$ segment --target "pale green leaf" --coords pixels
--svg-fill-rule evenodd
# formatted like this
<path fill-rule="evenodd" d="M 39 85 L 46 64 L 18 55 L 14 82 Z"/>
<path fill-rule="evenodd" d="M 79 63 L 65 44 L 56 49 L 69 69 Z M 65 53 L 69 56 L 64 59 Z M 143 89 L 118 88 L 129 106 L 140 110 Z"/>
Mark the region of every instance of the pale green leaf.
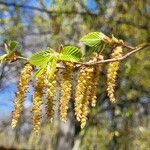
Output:
<path fill-rule="evenodd" d="M 9 54 L 5 54 L 1 56 L 0 57 L 0 64 L 2 64 L 6 59 L 8 55 Z"/>
<path fill-rule="evenodd" d="M 82 53 L 80 49 L 80 48 L 73 46 L 65 46 L 61 52 L 59 58 L 59 60 L 68 61 L 74 62 L 78 62 L 82 57 Z"/>
<path fill-rule="evenodd" d="M 48 62 L 50 60 L 51 56 L 49 51 L 47 50 L 42 50 L 38 52 L 34 54 L 33 54 L 29 60 L 29 62 L 33 65 L 37 66 L 41 66 Z"/>
<path fill-rule="evenodd" d="M 51 78 L 53 74 L 54 74 L 56 70 L 57 64 L 58 59 L 55 58 L 51 61 L 52 62 L 47 65 L 47 72 L 48 78 Z"/>
<path fill-rule="evenodd" d="M 103 40 L 104 42 L 105 35 L 103 33 L 99 32 L 92 32 L 90 33 L 89 33 L 80 39 L 80 42 L 82 42 L 86 45 L 90 46 L 91 47 L 96 47 L 102 43 Z"/>
<path fill-rule="evenodd" d="M 34 77 L 37 78 L 43 74 L 45 70 L 45 68 L 40 68 L 35 72 Z"/>

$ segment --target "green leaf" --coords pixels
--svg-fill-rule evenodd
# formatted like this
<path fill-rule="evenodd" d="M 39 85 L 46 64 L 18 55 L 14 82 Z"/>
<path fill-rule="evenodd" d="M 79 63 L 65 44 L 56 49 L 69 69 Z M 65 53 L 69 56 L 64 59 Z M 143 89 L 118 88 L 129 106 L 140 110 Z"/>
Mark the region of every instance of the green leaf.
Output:
<path fill-rule="evenodd" d="M 15 41 L 11 41 L 10 44 L 9 49 L 11 50 L 15 50 L 17 48 L 18 44 L 19 43 Z"/>
<path fill-rule="evenodd" d="M 37 78 L 44 73 L 45 69 L 44 67 L 42 68 L 40 68 L 35 72 L 34 77 Z"/>
<path fill-rule="evenodd" d="M 6 59 L 8 55 L 9 54 L 5 54 L 1 56 L 0 57 L 0 64 L 2 64 Z"/>
<path fill-rule="evenodd" d="M 59 58 L 59 60 L 69 61 L 73 62 L 77 62 L 82 58 L 82 54 L 81 50 L 77 47 L 73 46 L 65 46 L 61 52 Z"/>
<path fill-rule="evenodd" d="M 33 65 L 37 66 L 41 66 L 45 64 L 50 60 L 52 56 L 49 54 L 51 54 L 50 51 L 46 50 L 42 50 L 38 52 L 34 54 L 33 54 L 29 60 L 29 62 Z"/>
<path fill-rule="evenodd" d="M 59 59 L 55 58 L 51 61 L 52 62 L 48 64 L 47 67 L 48 78 L 51 78 L 55 71 L 57 66 L 57 62 L 58 60 Z"/>
<path fill-rule="evenodd" d="M 89 33 L 80 39 L 80 42 L 82 42 L 86 45 L 90 46 L 91 47 L 96 47 L 101 44 L 102 41 L 104 41 L 105 35 L 103 33 L 99 32 L 92 32 L 90 33 Z"/>

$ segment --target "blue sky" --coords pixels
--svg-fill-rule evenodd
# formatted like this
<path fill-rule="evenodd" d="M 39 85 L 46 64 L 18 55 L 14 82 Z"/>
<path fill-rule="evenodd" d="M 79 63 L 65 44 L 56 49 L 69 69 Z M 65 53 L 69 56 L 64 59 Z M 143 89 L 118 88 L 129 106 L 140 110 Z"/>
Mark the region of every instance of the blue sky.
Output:
<path fill-rule="evenodd" d="M 8 114 L 8 115 L 12 112 L 14 105 L 13 106 L 13 101 L 15 98 L 15 93 L 17 90 L 17 85 L 13 83 L 11 83 L 11 84 L 3 86 L 0 89 L 0 118 L 3 117 L 4 114 Z M 94 12 L 97 8 L 96 2 L 93 0 L 87 0 L 86 6 L 90 11 Z M 28 0 L 26 4 L 27 5 L 33 6 L 37 6 L 38 8 L 37 0 Z M 25 105 L 29 105 L 31 101 L 31 94 L 29 94 L 28 93 L 26 100 Z M 25 25 L 28 21 L 27 18 L 23 18 L 22 20 Z M 50 5 L 50 0 L 45 0 L 44 2 L 48 5 Z M 7 14 L 3 14 L 1 15 L 0 16 L 1 17 L 7 17 Z M 13 2 L 13 0 L 7 0 L 4 2 Z M 30 87 L 30 92 L 32 93 L 33 89 L 31 88 Z M 13 7 L 8 8 L 13 11 Z M 16 1 L 19 3 L 20 3 L 20 0 Z M 24 11 L 23 8 L 22 11 Z"/>
<path fill-rule="evenodd" d="M 3 115 L 7 115 L 7 114 L 9 115 L 12 111 L 14 107 L 15 94 L 17 90 L 17 85 L 13 83 L 2 87 L 0 90 L 0 113 L 1 111 L 0 116 L 1 119 L 3 117 Z M 32 95 L 33 91 L 33 87 L 31 86 L 30 86 L 29 91 L 26 95 L 25 101 L 24 103 L 25 107 L 28 107 L 31 103 Z"/>

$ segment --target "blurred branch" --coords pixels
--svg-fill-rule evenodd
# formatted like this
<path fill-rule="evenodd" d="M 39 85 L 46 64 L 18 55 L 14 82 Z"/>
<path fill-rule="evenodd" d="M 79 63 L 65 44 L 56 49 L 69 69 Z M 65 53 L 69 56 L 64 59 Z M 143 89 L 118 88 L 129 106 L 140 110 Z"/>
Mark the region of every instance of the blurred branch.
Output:
<path fill-rule="evenodd" d="M 21 8 L 34 10 L 50 14 L 73 14 L 88 15 L 95 16 L 99 16 L 99 14 L 97 14 L 91 13 L 87 11 L 83 11 L 79 12 L 74 10 L 70 11 L 63 10 L 65 11 L 48 10 L 44 8 L 41 8 L 33 6 L 25 5 L 21 4 L 17 4 L 12 2 L 8 3 L 10 2 L 0 2 L 0 5 L 3 5 L 7 7 L 17 7 Z"/>
<path fill-rule="evenodd" d="M 47 35 L 53 33 L 50 31 L 43 31 L 41 32 L 37 32 L 25 33 L 25 36 L 32 36 L 43 35 Z"/>
<path fill-rule="evenodd" d="M 147 31 L 148 27 L 149 29 L 148 24 L 143 25 L 137 24 L 133 22 L 124 20 L 119 20 L 115 22 L 118 24 L 124 24 L 135 27 L 139 29 L 146 29 Z"/>

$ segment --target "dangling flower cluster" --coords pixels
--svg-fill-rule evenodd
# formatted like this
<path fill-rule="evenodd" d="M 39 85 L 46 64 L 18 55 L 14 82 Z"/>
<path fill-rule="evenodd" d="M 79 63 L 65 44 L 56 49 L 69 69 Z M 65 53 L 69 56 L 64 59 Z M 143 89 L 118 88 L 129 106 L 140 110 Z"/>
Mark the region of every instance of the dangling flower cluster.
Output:
<path fill-rule="evenodd" d="M 76 119 L 81 122 L 81 128 L 84 128 L 85 124 L 86 126 L 87 117 L 89 113 L 90 109 L 90 104 L 93 107 L 97 106 L 96 105 L 96 99 L 97 99 L 96 95 L 97 87 L 100 71 L 100 65 L 97 64 L 97 65 L 90 67 L 88 67 L 84 66 L 80 68 L 77 81 L 75 97 L 75 111 Z M 98 60 L 102 60 L 104 58 L 100 55 L 96 54 L 92 60 L 89 62 L 93 62 Z"/>
<path fill-rule="evenodd" d="M 118 72 L 120 62 L 118 61 L 114 62 L 112 62 L 108 64 L 107 77 L 107 88 L 108 96 L 111 102 L 113 103 L 117 102 L 116 101 L 114 93 L 115 84 L 117 75 L 117 70 Z M 111 58 L 118 58 L 122 57 L 122 55 L 123 51 L 121 46 L 116 46 L 118 47 L 115 47 L 112 54 L 111 53 Z"/>
<path fill-rule="evenodd" d="M 43 77 L 45 77 L 43 73 L 42 75 L 36 78 L 35 83 L 35 89 L 33 99 L 33 109 L 32 107 L 33 115 L 33 127 L 36 134 L 39 134 L 40 128 L 41 111 L 42 102 L 43 90 L 44 86 L 44 82 L 45 78 Z"/>
<path fill-rule="evenodd" d="M 96 95 L 97 85 L 99 77 L 99 74 L 101 66 L 98 63 L 97 65 L 89 66 L 81 66 L 77 77 L 77 82 L 76 86 L 74 106 L 75 106 L 75 114 L 77 119 L 80 123 L 81 129 L 82 127 L 83 129 L 86 124 L 88 115 L 90 111 L 90 106 L 94 107 L 96 104 Z M 56 81 L 58 69 L 56 69 L 55 74 L 54 72 L 53 76 L 49 76 L 49 74 L 46 70 L 42 75 L 36 77 L 35 82 L 34 89 L 33 102 L 33 106 L 32 110 L 33 114 L 33 127 L 36 134 L 39 134 L 40 129 L 41 119 L 42 100 L 43 96 L 46 96 L 47 101 L 46 106 L 46 112 L 48 120 L 52 121 L 54 114 L 53 107 L 54 109 L 54 102 L 53 100 L 56 92 L 57 86 L 57 81 Z M 65 64 L 64 62 L 65 68 L 63 71 L 63 74 L 60 86 L 60 97 L 59 101 L 60 119 L 65 122 L 67 121 L 67 114 L 69 106 L 69 100 L 71 99 L 72 91 L 72 72 L 74 68 L 74 64 L 70 62 L 66 62 Z M 13 117 L 12 126 L 15 127 L 21 112 L 23 100 L 28 87 L 29 82 L 29 78 L 31 74 L 32 68 L 30 64 L 27 64 L 21 74 L 21 77 L 20 82 L 18 87 L 19 91 L 17 92 L 17 96 L 15 104 L 15 109 L 13 115 Z M 92 63 L 96 61 L 103 59 L 98 57 L 100 56 L 98 55 L 94 55 L 94 56 L 91 60 Z"/>
<path fill-rule="evenodd" d="M 81 67 L 79 71 L 77 82 L 76 88 L 75 99 L 75 112 L 76 118 L 79 122 L 81 120 L 82 114 L 82 103 L 84 98 L 87 85 L 87 81 L 86 76 L 87 78 L 86 69 L 85 67 Z"/>
<path fill-rule="evenodd" d="M 85 91 L 83 92 L 84 96 L 83 94 L 82 105 L 82 107 L 80 111 L 82 112 L 81 115 L 80 120 L 81 124 L 81 128 L 84 128 L 85 124 L 86 126 L 87 117 L 90 111 L 90 107 L 89 103 L 90 105 L 91 94 L 93 90 L 92 89 L 92 83 L 93 85 L 92 81 L 94 76 L 93 77 L 94 69 L 93 67 L 87 67 L 89 68 L 85 68 L 86 74 L 85 81 L 87 81 L 83 83 L 85 83 Z"/>
<path fill-rule="evenodd" d="M 73 64 L 69 63 L 66 63 L 66 69 L 64 71 L 63 77 L 61 83 L 61 90 L 60 105 L 60 119 L 65 122 L 67 121 L 67 114 L 69 101 L 71 97 L 71 78 L 72 74 Z"/>
<path fill-rule="evenodd" d="M 101 67 L 100 65 L 95 65 L 94 68 L 93 76 L 93 80 L 91 81 L 92 83 L 91 95 L 90 93 L 91 97 L 91 99 L 90 103 L 92 107 L 95 107 L 96 105 L 97 96 L 96 95 L 97 91 L 97 87 L 99 79 L 99 78 Z"/>
<path fill-rule="evenodd" d="M 52 121 L 53 117 L 53 99 L 55 95 L 57 86 L 56 77 L 56 73 L 54 73 L 54 74 L 51 78 L 47 77 L 45 81 L 46 92 L 47 96 L 46 94 L 47 98 L 46 111 L 46 112 L 48 120 Z"/>
<path fill-rule="evenodd" d="M 11 124 L 13 128 L 15 128 L 20 117 L 20 115 L 22 111 L 23 103 L 27 90 L 28 90 L 30 78 L 32 71 L 33 68 L 32 67 L 30 64 L 26 64 L 24 68 L 21 72 L 21 75 L 20 80 L 18 86 L 18 92 L 16 94 L 15 104 L 13 105 L 15 105 L 14 108 L 15 106 L 12 116 L 12 122 Z"/>

